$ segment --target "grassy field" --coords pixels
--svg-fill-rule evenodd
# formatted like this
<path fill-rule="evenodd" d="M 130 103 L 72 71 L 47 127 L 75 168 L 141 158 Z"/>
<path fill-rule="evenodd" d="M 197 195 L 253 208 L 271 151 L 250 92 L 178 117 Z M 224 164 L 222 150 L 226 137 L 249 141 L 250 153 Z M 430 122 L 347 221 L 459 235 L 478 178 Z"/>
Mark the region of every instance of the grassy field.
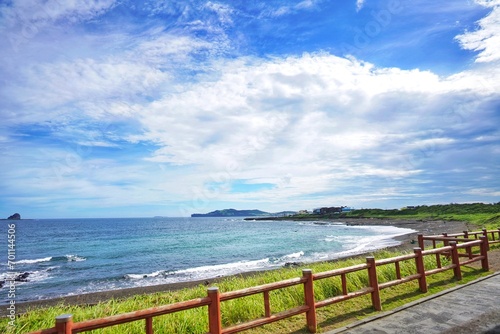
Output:
<path fill-rule="evenodd" d="M 464 221 L 472 223 L 480 228 L 485 227 L 491 229 L 500 227 L 500 202 L 495 204 L 474 203 L 468 204 L 457 204 L 422 206 L 390 210 L 374 209 L 366 209 L 354 210 L 344 215 L 347 217 L 379 218 L 410 219 L 435 220 L 439 219 L 443 220 Z"/>
<path fill-rule="evenodd" d="M 375 218 L 398 219 L 435 220 L 460 221 L 468 222 L 477 226 L 478 229 L 485 227 L 491 229 L 495 229 L 500 227 L 500 202 L 495 204 L 474 203 L 468 204 L 458 204 L 436 205 L 427 206 L 427 205 L 388 210 L 380 209 L 359 209 L 339 214 L 313 215 L 314 214 L 301 214 L 280 218 L 284 220 L 289 219 L 301 220 L 322 219 L 328 220 L 332 219 L 351 218 Z"/>

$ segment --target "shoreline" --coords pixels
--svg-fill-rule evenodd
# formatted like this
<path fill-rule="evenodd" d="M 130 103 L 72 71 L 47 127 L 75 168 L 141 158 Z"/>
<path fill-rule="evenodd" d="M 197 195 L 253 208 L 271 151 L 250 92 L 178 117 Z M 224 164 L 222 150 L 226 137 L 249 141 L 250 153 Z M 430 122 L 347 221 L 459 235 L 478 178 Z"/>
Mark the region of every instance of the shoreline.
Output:
<path fill-rule="evenodd" d="M 180 290 L 204 285 L 208 286 L 219 281 L 232 277 L 249 277 L 265 271 L 251 271 L 237 274 L 212 278 L 211 279 L 182 282 L 140 287 L 127 288 L 97 292 L 47 299 L 16 303 L 16 309 L 19 314 L 25 313 L 34 309 L 39 309 L 62 304 L 70 306 L 74 305 L 87 306 L 93 305 L 113 299 L 124 299 L 136 295 Z M 416 232 L 395 237 L 400 244 L 395 246 L 383 247 L 379 249 L 404 250 L 411 250 L 416 246 L 417 234 L 431 235 L 445 233 L 458 233 L 469 229 L 468 223 L 456 221 L 430 220 L 413 220 L 369 218 L 344 218 L 338 219 L 325 220 L 325 222 L 341 222 L 351 226 L 389 226 L 414 229 Z M 327 261 L 332 262 L 348 258 L 359 257 L 370 253 L 363 253 L 350 255 Z M 0 307 L 0 316 L 5 317 L 7 313 L 6 307 Z"/>

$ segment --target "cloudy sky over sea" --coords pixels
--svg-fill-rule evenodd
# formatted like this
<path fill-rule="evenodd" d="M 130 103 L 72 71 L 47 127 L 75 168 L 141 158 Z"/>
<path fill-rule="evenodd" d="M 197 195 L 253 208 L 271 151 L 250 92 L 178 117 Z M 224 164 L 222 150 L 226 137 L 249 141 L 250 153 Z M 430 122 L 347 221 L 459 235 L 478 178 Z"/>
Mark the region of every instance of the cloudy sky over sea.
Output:
<path fill-rule="evenodd" d="M 0 197 L 0 215 L 7 216 L 18 211 L 25 218 L 158 216 L 180 216 L 226 208 L 274 211 L 308 209 L 323 206 L 398 208 L 406 205 L 500 201 L 500 0 L 410 1 L 395 0 L 213 1 L 13 0 L 0 2 Z"/>

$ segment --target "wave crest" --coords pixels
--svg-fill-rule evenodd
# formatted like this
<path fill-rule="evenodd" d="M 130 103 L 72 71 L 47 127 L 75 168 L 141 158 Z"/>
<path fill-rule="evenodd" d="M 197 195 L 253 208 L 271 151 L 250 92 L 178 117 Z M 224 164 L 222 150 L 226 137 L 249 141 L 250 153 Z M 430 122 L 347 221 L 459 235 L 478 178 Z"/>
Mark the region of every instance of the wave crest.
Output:
<path fill-rule="evenodd" d="M 34 259 L 30 260 L 30 259 L 16 261 L 15 263 L 18 264 L 31 264 L 44 262 L 48 262 L 52 260 L 54 258 L 50 257 L 45 257 L 47 258 Z"/>
<path fill-rule="evenodd" d="M 75 262 L 79 262 L 88 260 L 85 257 L 77 255 L 69 254 L 69 255 L 54 257 L 53 256 L 52 261 L 60 261 Z"/>
<path fill-rule="evenodd" d="M 147 280 L 154 284 L 169 283 L 170 281 L 175 282 L 207 279 L 215 277 L 233 275 L 238 273 L 265 270 L 285 266 L 288 262 L 297 260 L 304 257 L 304 252 L 300 251 L 275 258 L 265 258 L 257 260 L 240 261 L 236 262 L 221 264 L 203 266 L 184 269 L 173 271 L 163 270 L 150 273 L 136 274 L 127 274 L 123 276 L 125 279 L 134 280 Z"/>

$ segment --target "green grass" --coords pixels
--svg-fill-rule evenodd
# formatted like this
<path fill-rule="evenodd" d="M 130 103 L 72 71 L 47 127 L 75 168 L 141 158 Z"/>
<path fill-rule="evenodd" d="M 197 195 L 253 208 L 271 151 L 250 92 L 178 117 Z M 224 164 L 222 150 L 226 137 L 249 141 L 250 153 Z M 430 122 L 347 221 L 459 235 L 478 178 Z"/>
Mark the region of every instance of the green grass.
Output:
<path fill-rule="evenodd" d="M 206 296 L 206 286 L 177 291 L 136 296 L 122 300 L 111 300 L 92 306 L 68 306 L 60 305 L 44 309 L 32 310 L 16 319 L 16 333 L 23 333 L 54 326 L 54 318 L 60 314 L 71 313 L 75 322 L 103 317 Z M 455 285 L 464 283 L 486 274 L 481 270 L 463 266 L 463 281 L 457 282 L 453 277 L 453 272 L 449 271 L 428 277 L 429 292 L 423 295 L 418 289 L 418 282 L 414 281 L 381 291 L 382 305 L 385 311 L 422 297 L 437 292 Z M 323 308 L 317 310 L 318 323 L 321 329 L 331 329 L 374 313 L 369 294 Z M 157 333 L 206 333 L 208 327 L 207 308 L 205 307 L 154 318 L 154 328 Z M 222 318 L 224 327 L 261 317 L 264 313 L 262 293 L 222 303 Z M 230 277 L 217 284 L 221 292 L 231 291 L 302 276 L 302 268 L 269 271 L 249 277 Z M 271 308 L 273 313 L 292 308 L 303 304 L 303 290 L 301 285 L 270 292 Z M 307 333 L 304 314 L 283 321 L 248 331 L 246 333 L 282 333 L 286 332 Z M 315 281 L 315 297 L 317 301 L 325 299 L 341 294 L 340 277 Z M 339 261 L 306 265 L 316 273 L 363 263 L 367 260 L 363 256 Z M 144 322 L 140 321 L 94 331 L 91 333 L 144 333 Z M 367 274 L 365 270 L 348 274 L 348 291 L 354 291 L 369 284 Z M 378 267 L 379 283 L 395 279 L 394 265 L 385 265 Z M 402 276 L 415 273 L 415 263 L 413 259 L 401 263 Z M 402 252 L 380 251 L 373 254 L 376 259 L 395 257 Z M 435 268 L 435 258 L 427 255 L 425 264 L 427 268 Z M 1 319 L 0 324 L 0 332 L 8 334 L 7 319 Z M 448 261 L 443 257 L 443 266 Z"/>
<path fill-rule="evenodd" d="M 348 218 L 375 218 L 398 219 L 434 220 L 463 221 L 475 225 L 475 229 L 483 228 L 494 229 L 500 228 L 500 202 L 493 204 L 476 203 L 464 204 L 430 205 L 430 206 L 425 205 L 408 208 L 386 210 L 380 209 L 360 209 L 340 214 L 327 214 L 323 215 L 305 214 L 298 214 L 290 217 L 276 218 L 278 220 L 285 220 L 289 219 L 300 220 L 326 220 Z"/>
<path fill-rule="evenodd" d="M 493 229 L 500 228 L 500 202 L 493 204 L 476 203 L 464 204 L 455 204 L 423 206 L 390 210 L 374 209 L 366 209 L 354 210 L 343 215 L 346 217 L 381 218 L 406 219 L 437 220 L 436 219 L 462 221 L 468 222 L 479 227 L 485 227 L 489 229 Z"/>

